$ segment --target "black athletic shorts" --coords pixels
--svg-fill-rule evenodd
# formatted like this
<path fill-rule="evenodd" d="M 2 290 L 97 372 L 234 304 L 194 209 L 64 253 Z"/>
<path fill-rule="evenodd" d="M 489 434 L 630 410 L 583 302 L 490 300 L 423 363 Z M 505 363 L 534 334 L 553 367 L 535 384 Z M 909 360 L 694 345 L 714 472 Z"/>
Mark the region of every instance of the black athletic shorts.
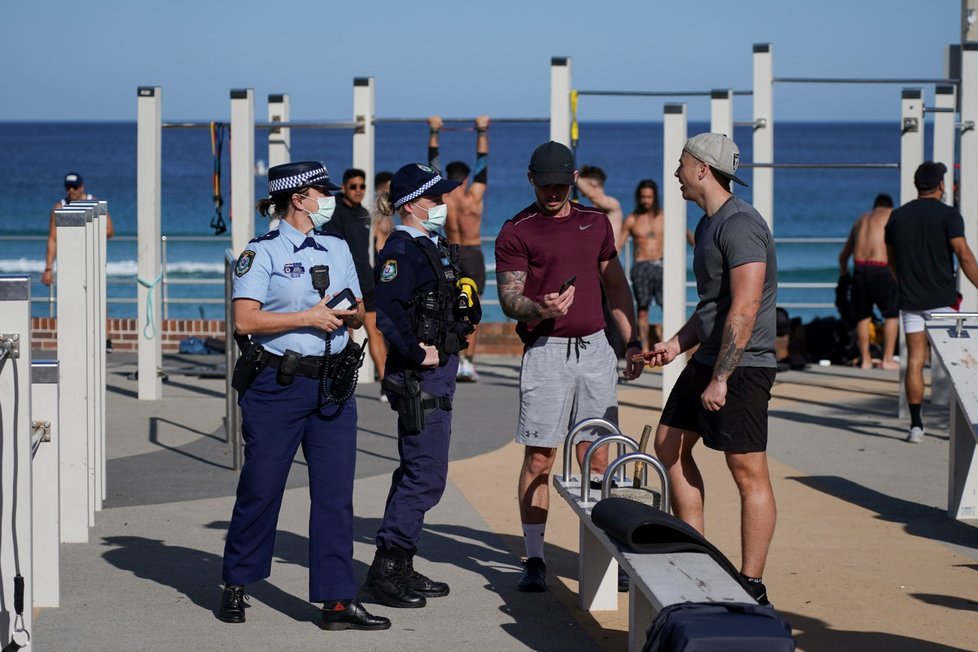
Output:
<path fill-rule="evenodd" d="M 677 381 L 661 414 L 660 423 L 674 428 L 698 433 L 706 446 L 713 449 L 733 453 L 761 452 L 766 450 L 768 429 L 768 405 L 776 369 L 763 367 L 738 367 L 731 375 L 727 382 L 726 404 L 717 412 L 708 411 L 702 406 L 701 395 L 712 378 L 713 367 L 691 359 Z"/>
<path fill-rule="evenodd" d="M 858 321 L 872 316 L 874 303 L 877 306 L 884 319 L 895 318 L 899 316 L 897 283 L 888 267 L 884 266 L 857 264 L 854 270 L 851 289 L 851 305 L 854 319 Z"/>
<path fill-rule="evenodd" d="M 474 280 L 477 286 L 477 290 L 480 295 L 484 294 L 486 279 L 486 270 L 484 256 L 481 246 L 477 245 L 463 246 L 460 249 L 460 268 L 463 277 L 467 277 Z"/>

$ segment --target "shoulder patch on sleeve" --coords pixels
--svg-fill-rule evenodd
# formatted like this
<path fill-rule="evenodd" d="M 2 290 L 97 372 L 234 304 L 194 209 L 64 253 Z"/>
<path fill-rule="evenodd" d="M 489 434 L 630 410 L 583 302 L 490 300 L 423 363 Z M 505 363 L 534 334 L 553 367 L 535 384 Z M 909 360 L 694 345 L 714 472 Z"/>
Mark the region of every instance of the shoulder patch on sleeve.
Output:
<path fill-rule="evenodd" d="M 383 263 L 380 275 L 380 282 L 389 282 L 396 278 L 398 271 L 396 259 L 389 259 Z"/>
<path fill-rule="evenodd" d="M 251 269 L 256 253 L 254 250 L 245 250 L 240 255 L 235 266 L 235 273 L 237 277 L 241 277 Z"/>

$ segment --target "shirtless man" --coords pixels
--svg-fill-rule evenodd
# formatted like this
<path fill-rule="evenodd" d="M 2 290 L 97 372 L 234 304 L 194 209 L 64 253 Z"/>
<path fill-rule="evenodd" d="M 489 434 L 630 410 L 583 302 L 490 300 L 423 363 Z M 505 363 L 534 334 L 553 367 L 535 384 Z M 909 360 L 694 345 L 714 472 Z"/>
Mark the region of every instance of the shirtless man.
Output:
<path fill-rule="evenodd" d="M 608 175 L 599 167 L 585 165 L 580 168 L 577 187 L 581 194 L 594 206 L 606 214 L 611 224 L 616 244 L 620 240 L 623 220 L 623 215 L 620 202 L 616 198 L 606 194 L 603 188 Z"/>
<path fill-rule="evenodd" d="M 638 183 L 635 193 L 635 209 L 624 221 L 617 242 L 618 251 L 622 250 L 630 236 L 633 241 L 633 252 L 634 260 L 630 273 L 633 294 L 637 305 L 637 317 L 643 349 L 648 350 L 651 345 L 649 341 L 648 316 L 650 303 L 654 300 L 657 305 L 662 306 L 663 266 L 662 268 L 664 220 L 659 200 L 659 191 L 656 182 L 646 178 Z M 661 324 L 655 323 L 653 327 L 656 342 L 662 339 Z M 687 241 L 693 245 L 693 233 L 687 228 Z"/>
<path fill-rule="evenodd" d="M 898 290 L 896 281 L 888 268 L 888 259 L 884 237 L 886 225 L 893 209 L 893 200 L 888 194 L 881 194 L 876 197 L 872 210 L 857 219 L 839 256 L 840 277 L 848 274 L 848 261 L 851 255 L 855 265 L 851 287 L 851 303 L 853 316 L 857 321 L 856 331 L 861 358 L 861 367 L 865 369 L 872 368 L 873 364 L 869 349 L 869 326 L 875 304 L 884 318 L 884 350 L 880 368 L 890 370 L 899 369 L 899 364 L 893 359 L 898 333 Z"/>
<path fill-rule="evenodd" d="M 485 263 L 481 243 L 481 224 L 484 208 L 484 198 L 487 187 L 487 171 L 489 147 L 488 140 L 489 116 L 480 116 L 475 119 L 476 141 L 476 159 L 474 172 L 462 161 L 454 161 L 445 166 L 445 176 L 450 180 L 458 181 L 462 184 L 443 197 L 448 213 L 445 229 L 449 243 L 461 245 L 461 276 L 470 278 L 475 282 L 479 296 L 483 294 L 486 280 Z M 469 344 L 460 360 L 457 380 L 463 382 L 475 382 L 479 379 L 473 363 L 478 339 L 478 327 L 468 338 Z M 444 125 L 441 116 L 431 116 L 428 121 L 430 130 L 428 148 L 428 163 L 440 172 L 441 168 L 438 160 L 439 144 L 439 132 Z"/>
<path fill-rule="evenodd" d="M 49 233 L 46 247 L 45 268 L 41 276 L 42 283 L 47 286 L 51 285 L 53 278 L 53 268 L 57 252 L 55 212 L 67 206 L 73 201 L 88 200 L 95 200 L 94 196 L 86 192 L 83 180 L 80 174 L 70 171 L 64 178 L 65 197 L 54 204 L 49 216 Z M 111 217 L 107 212 L 106 217 L 106 232 L 107 238 L 112 238 L 114 234 L 114 229 Z"/>

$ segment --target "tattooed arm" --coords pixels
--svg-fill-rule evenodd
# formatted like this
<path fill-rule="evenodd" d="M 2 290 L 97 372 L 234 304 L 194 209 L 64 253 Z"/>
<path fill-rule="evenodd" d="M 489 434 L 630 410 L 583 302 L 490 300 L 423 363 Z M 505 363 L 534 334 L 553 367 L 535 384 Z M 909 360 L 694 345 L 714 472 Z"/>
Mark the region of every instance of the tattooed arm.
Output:
<path fill-rule="evenodd" d="M 498 289 L 500 304 L 505 315 L 513 319 L 524 322 L 558 317 L 566 315 L 573 301 L 574 293 L 573 285 L 561 294 L 555 292 L 544 295 L 542 303 L 538 303 L 523 295 L 528 272 L 522 271 L 517 272 L 501 272 L 497 274 Z"/>
<path fill-rule="evenodd" d="M 714 367 L 713 378 L 703 393 L 701 399 L 705 408 L 712 411 L 719 410 L 725 403 L 727 386 L 726 382 L 737 366 L 753 332 L 757 313 L 760 307 L 766 270 L 766 262 L 752 262 L 733 268 L 730 273 L 731 306 L 724 325 L 720 347 Z"/>

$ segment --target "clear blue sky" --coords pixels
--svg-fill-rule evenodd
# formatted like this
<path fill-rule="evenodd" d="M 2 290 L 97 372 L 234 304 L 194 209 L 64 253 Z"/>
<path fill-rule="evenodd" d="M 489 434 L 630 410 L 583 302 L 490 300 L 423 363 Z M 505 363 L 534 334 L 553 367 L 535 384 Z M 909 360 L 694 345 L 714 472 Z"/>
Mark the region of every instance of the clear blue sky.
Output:
<path fill-rule="evenodd" d="M 773 43 L 775 76 L 943 77 L 943 46 L 960 40 L 960 0 L 604 0 L 599 2 L 514 0 L 435 2 L 424 0 L 379 0 L 356 2 L 297 0 L 178 0 L 141 2 L 137 0 L 36 0 L 4 3 L 0 61 L 0 120 L 135 120 L 137 85 L 163 86 L 164 119 L 228 119 L 230 88 L 254 88 L 257 119 L 264 119 L 266 94 L 289 92 L 294 120 L 350 119 L 353 76 L 376 77 L 378 116 L 477 115 L 544 117 L 549 113 L 549 61 L 552 56 L 572 56 L 575 88 L 593 90 L 709 90 L 715 88 L 751 89 L 753 43 Z M 898 118 L 900 87 L 778 86 L 774 94 L 777 119 L 889 120 Z M 661 119 L 661 100 L 622 98 L 584 98 L 580 116 L 583 120 Z M 690 119 L 708 119 L 708 99 L 689 99 Z M 735 102 L 735 119 L 750 118 L 750 99 Z"/>

